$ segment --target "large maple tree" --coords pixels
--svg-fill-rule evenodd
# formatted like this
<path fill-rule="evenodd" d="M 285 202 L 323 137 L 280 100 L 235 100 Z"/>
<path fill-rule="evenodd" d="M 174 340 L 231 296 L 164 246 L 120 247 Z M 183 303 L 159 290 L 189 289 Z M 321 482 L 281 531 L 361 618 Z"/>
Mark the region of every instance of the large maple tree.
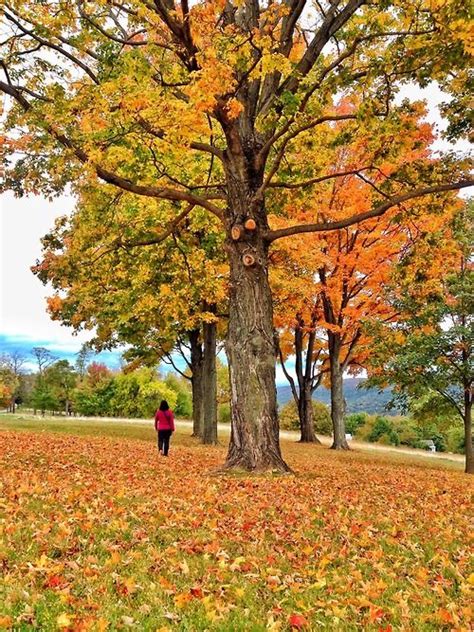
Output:
<path fill-rule="evenodd" d="M 287 470 L 280 453 L 276 412 L 275 359 L 271 294 L 268 279 L 268 251 L 272 241 L 300 233 L 338 229 L 381 214 L 411 198 L 470 185 L 467 175 L 452 170 L 421 172 L 415 180 L 402 181 L 379 197 L 365 214 L 348 217 L 318 217 L 318 209 L 303 223 L 270 229 L 266 207 L 267 196 L 283 175 L 288 176 L 287 153 L 298 138 L 340 120 L 352 120 L 357 135 L 357 121 L 383 119 L 390 111 L 398 82 L 438 80 L 446 92 L 457 92 L 451 108 L 446 108 L 452 136 L 465 130 L 461 106 L 467 97 L 468 37 L 467 8 L 461 0 L 442 2 L 331 0 L 313 4 L 303 0 L 269 3 L 251 0 L 237 2 L 217 0 L 189 4 L 187 0 L 116 0 L 67 3 L 14 0 L 3 2 L 2 69 L 0 88 L 13 102 L 5 119 L 5 154 L 26 154 L 5 170 L 4 187 L 54 193 L 70 183 L 78 190 L 93 177 L 134 194 L 169 201 L 169 214 L 162 230 L 177 225 L 198 206 L 221 221 L 227 237 L 226 249 L 230 266 L 230 314 L 227 347 L 231 374 L 232 404 L 232 432 L 226 467 Z M 335 104 L 342 94 L 361 94 L 360 107 L 354 112 L 337 114 Z M 321 173 L 316 162 L 307 169 L 306 188 L 325 178 L 339 178 L 337 172 Z"/>

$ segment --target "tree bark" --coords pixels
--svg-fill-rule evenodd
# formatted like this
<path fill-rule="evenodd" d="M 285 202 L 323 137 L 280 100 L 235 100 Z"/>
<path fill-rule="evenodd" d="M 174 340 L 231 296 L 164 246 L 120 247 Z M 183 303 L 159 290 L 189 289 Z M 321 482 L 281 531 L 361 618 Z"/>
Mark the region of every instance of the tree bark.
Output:
<path fill-rule="evenodd" d="M 300 442 L 309 443 L 321 443 L 314 432 L 314 423 L 312 399 L 312 390 L 305 385 L 305 388 L 299 392 L 299 415 L 301 435 Z"/>
<path fill-rule="evenodd" d="M 273 327 L 272 299 L 268 278 L 268 249 L 261 236 L 261 222 L 259 228 L 253 231 L 250 244 L 228 240 L 230 271 L 230 314 L 227 341 L 227 353 L 229 361 L 231 390 L 231 437 L 227 459 L 224 467 L 254 471 L 274 470 L 284 472 L 290 470 L 282 458 L 279 443 L 279 433 L 275 379 L 276 351 Z M 254 265 L 246 266 L 242 257 L 249 247 L 255 261 Z"/>
<path fill-rule="evenodd" d="M 207 444 L 217 444 L 217 381 L 216 358 L 216 339 L 217 329 L 215 321 L 214 323 L 203 323 L 203 330 L 204 353 L 203 358 L 202 392 L 203 406 L 203 426 L 202 443 Z"/>
<path fill-rule="evenodd" d="M 470 392 L 466 392 L 465 395 L 464 422 L 465 444 L 465 473 L 474 474 L 474 454 L 472 436 L 472 397 Z"/>
<path fill-rule="evenodd" d="M 231 436 L 225 468 L 252 471 L 289 471 L 280 451 L 275 378 L 277 349 L 273 326 L 272 298 L 268 277 L 268 244 L 265 235 L 269 228 L 261 188 L 264 176 L 264 161 L 259 156 L 264 140 L 255 129 L 251 107 L 236 119 L 230 119 L 225 110 L 220 110 L 219 117 L 227 141 L 224 162 L 227 190 L 226 228 L 227 234 L 226 246 L 230 268 L 229 291 L 229 319 L 227 339 L 227 354 L 229 361 L 231 393 Z M 232 226 L 244 226 L 249 219 L 253 219 L 252 230 L 241 231 L 236 240 L 232 238 Z"/>
<path fill-rule="evenodd" d="M 314 421 L 312 400 L 313 388 L 313 358 L 315 339 L 315 322 L 311 323 L 313 327 L 307 338 L 306 357 L 304 360 L 304 335 L 305 323 L 301 314 L 297 314 L 296 320 L 294 340 L 295 340 L 295 367 L 298 383 L 298 396 L 296 401 L 298 409 L 301 436 L 299 442 L 321 443 L 314 432 Z"/>
<path fill-rule="evenodd" d="M 203 353 L 202 344 L 200 338 L 200 330 L 196 329 L 189 332 L 190 350 L 190 356 L 192 376 L 191 378 L 192 396 L 193 418 L 193 429 L 192 436 L 202 437 L 203 431 L 203 388 L 202 384 L 203 370 Z"/>
<path fill-rule="evenodd" d="M 343 374 L 340 362 L 340 340 L 337 334 L 329 333 L 329 352 L 331 385 L 331 415 L 333 427 L 333 443 L 330 449 L 345 450 L 350 450 L 345 435 L 345 422 L 344 417 L 345 411 L 343 385 Z"/>

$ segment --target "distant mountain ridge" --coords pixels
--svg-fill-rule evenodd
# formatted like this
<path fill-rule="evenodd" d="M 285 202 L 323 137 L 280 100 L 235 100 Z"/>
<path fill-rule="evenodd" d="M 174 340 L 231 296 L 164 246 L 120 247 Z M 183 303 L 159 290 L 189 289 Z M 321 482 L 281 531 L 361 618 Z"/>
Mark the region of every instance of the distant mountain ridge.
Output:
<path fill-rule="evenodd" d="M 386 407 L 392 396 L 390 388 L 381 392 L 373 388 L 366 389 L 359 387 L 364 383 L 364 378 L 348 378 L 344 380 L 344 393 L 347 405 L 347 413 L 362 412 L 366 412 L 370 414 L 380 414 L 389 412 L 393 414 L 397 412 L 395 408 L 388 411 Z M 277 392 L 278 404 L 282 406 L 292 399 L 291 387 L 288 385 L 278 385 Z M 313 398 L 326 404 L 330 404 L 330 390 L 320 386 L 314 393 Z"/>

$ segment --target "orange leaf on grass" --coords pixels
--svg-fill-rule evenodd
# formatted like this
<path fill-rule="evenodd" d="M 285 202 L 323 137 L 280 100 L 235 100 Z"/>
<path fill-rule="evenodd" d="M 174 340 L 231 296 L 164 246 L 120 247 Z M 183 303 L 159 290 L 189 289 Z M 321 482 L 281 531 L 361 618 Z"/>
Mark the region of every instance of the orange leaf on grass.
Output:
<path fill-rule="evenodd" d="M 0 628 L 8 628 L 12 625 L 13 621 L 12 617 L 8 616 L 0 616 Z"/>
<path fill-rule="evenodd" d="M 369 621 L 372 623 L 378 621 L 379 621 L 384 618 L 385 614 L 384 610 L 380 608 L 371 606 L 369 610 Z"/>
<path fill-rule="evenodd" d="M 439 608 L 437 612 L 437 617 L 442 623 L 447 624 L 451 624 L 455 622 L 452 613 L 447 610 L 447 609 L 443 608 Z"/>

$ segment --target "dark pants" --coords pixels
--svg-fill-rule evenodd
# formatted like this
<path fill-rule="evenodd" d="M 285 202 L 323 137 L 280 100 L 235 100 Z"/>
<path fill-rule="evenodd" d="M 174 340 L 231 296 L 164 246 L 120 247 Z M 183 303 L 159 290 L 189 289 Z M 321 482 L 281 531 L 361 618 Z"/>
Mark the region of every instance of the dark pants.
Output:
<path fill-rule="evenodd" d="M 161 452 L 165 455 L 163 456 L 168 456 L 169 447 L 170 439 L 172 432 L 171 430 L 158 430 L 158 447 Z"/>

